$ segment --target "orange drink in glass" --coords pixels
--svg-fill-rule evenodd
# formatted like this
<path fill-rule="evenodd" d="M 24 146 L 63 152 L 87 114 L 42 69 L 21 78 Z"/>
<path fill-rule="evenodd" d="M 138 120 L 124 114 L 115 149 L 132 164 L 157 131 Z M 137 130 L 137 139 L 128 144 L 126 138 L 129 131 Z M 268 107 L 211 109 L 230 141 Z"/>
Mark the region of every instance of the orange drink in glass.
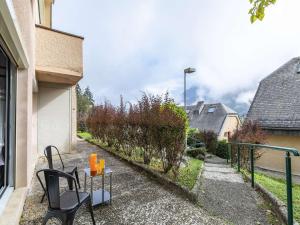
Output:
<path fill-rule="evenodd" d="M 89 161 L 90 169 L 91 173 L 92 171 L 95 172 L 97 171 L 96 162 L 97 164 L 97 155 L 96 153 L 92 153 L 91 155 L 90 153 Z"/>
<path fill-rule="evenodd" d="M 105 160 L 104 159 L 100 159 L 99 164 L 99 168 L 101 174 L 104 170 L 105 166 Z"/>

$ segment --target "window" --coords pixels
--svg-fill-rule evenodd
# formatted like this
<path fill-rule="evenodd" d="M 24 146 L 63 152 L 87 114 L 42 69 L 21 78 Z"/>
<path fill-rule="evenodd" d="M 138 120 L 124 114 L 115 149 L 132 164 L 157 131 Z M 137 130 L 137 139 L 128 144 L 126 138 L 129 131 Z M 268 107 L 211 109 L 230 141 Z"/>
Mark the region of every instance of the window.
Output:
<path fill-rule="evenodd" d="M 215 111 L 215 107 L 211 107 L 208 109 L 208 113 L 213 113 Z"/>
<path fill-rule="evenodd" d="M 231 132 L 229 131 L 224 133 L 224 137 L 231 137 Z"/>

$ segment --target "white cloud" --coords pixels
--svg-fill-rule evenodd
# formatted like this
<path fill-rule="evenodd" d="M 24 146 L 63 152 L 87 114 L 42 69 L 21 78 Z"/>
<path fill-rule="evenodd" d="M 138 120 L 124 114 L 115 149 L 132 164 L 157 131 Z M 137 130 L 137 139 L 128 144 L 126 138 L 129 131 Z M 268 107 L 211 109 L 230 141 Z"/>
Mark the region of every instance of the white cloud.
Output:
<path fill-rule="evenodd" d="M 169 90 L 177 102 L 182 102 L 183 78 L 183 68 L 190 66 L 195 67 L 198 71 L 187 79 L 188 87 L 197 86 L 199 100 L 206 98 L 214 101 L 218 101 L 228 95 L 236 96 L 236 103 L 244 103 L 252 96 L 259 81 L 289 59 L 300 54 L 300 29 L 298 29 L 300 18 L 299 10 L 300 6 L 299 0 L 291 0 L 279 1 L 267 10 L 265 20 L 251 25 L 249 21 L 248 11 L 250 6 L 247 0 L 212 0 L 208 1 L 188 0 L 184 1 L 160 0 L 118 0 L 114 1 L 94 0 L 56 0 L 54 7 L 53 27 L 85 36 L 84 47 L 84 67 L 85 73 L 82 85 L 89 85 L 100 100 L 104 95 L 114 103 L 118 102 L 120 93 L 128 100 L 133 100 L 140 96 L 140 91 L 146 90 L 157 93 Z"/>
<path fill-rule="evenodd" d="M 252 102 L 256 92 L 256 90 L 250 90 L 252 91 L 247 91 L 239 93 L 236 99 L 236 101 L 237 103 L 246 104 L 250 106 L 251 102 Z"/>

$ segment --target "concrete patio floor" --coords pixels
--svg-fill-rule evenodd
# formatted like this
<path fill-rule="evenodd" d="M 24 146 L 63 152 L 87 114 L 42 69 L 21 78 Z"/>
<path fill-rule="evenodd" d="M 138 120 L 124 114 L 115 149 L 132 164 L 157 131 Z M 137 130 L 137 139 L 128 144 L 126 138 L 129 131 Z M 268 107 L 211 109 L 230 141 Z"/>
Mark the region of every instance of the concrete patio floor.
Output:
<path fill-rule="evenodd" d="M 94 210 L 95 219 L 97 224 L 117 225 L 122 224 L 168 224 L 173 225 L 194 224 L 227 224 L 223 221 L 210 215 L 204 210 L 177 193 L 174 193 L 169 189 L 157 183 L 142 172 L 135 169 L 124 162 L 122 162 L 103 150 L 82 140 L 78 140 L 77 149 L 70 154 L 63 155 L 63 159 L 66 165 L 78 165 L 81 184 L 83 188 L 84 177 L 83 168 L 88 165 L 88 155 L 92 152 L 96 152 L 106 160 L 106 165 L 110 167 L 113 171 L 113 196 L 112 205 L 104 205 L 99 207 Z M 36 225 L 41 224 L 42 219 L 47 209 L 47 199 L 43 204 L 39 203 L 43 192 L 35 176 L 34 177 L 25 204 L 20 224 L 23 225 Z M 85 206 L 81 207 L 76 215 L 75 224 L 92 224 L 90 215 Z M 36 170 L 47 167 L 47 163 L 44 159 L 40 159 L 36 167 Z M 101 179 L 95 179 L 94 187 L 100 187 Z M 47 224 L 60 224 L 53 221 Z M 107 186 L 109 180 L 106 178 Z M 87 187 L 90 187 L 88 182 Z"/>

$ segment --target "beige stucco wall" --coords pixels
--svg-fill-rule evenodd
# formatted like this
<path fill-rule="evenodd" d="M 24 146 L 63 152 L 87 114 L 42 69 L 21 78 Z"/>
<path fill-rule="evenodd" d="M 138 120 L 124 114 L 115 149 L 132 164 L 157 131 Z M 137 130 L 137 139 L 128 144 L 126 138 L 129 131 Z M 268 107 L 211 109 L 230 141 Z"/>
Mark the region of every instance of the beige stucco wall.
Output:
<path fill-rule="evenodd" d="M 30 182 L 33 173 L 34 163 L 34 156 L 32 146 L 32 81 L 35 74 L 35 53 L 34 49 L 35 45 L 35 16 L 33 10 L 35 7 L 36 2 L 34 1 L 13 0 L 13 4 L 15 12 L 23 43 L 24 43 L 29 65 L 28 69 L 18 70 L 17 75 L 17 93 L 16 116 L 16 184 L 16 188 L 27 186 Z"/>
<path fill-rule="evenodd" d="M 49 30 L 42 34 L 42 44 L 38 51 L 36 51 L 36 28 L 35 23 L 37 21 L 37 1 L 33 0 L 26 1 L 22 0 L 9 0 L 13 9 L 7 9 L 5 1 L 0 1 L 0 31 L 1 39 L 0 43 L 10 57 L 11 61 L 16 62 L 17 66 L 16 117 L 15 184 L 15 188 L 9 201 L 14 204 L 7 205 L 5 209 L 5 217 L 9 222 L 12 217 L 17 224 L 22 211 L 24 200 L 26 195 L 26 191 L 31 182 L 37 158 L 39 155 L 37 150 L 38 140 L 38 103 L 39 89 L 35 82 L 36 71 L 44 71 L 49 72 L 48 75 L 55 75 L 49 81 L 57 83 L 66 83 L 65 87 L 68 97 L 68 104 L 62 106 L 57 110 L 64 109 L 69 112 L 67 116 L 62 116 L 61 119 L 70 120 L 68 134 L 70 134 L 69 141 L 73 147 L 76 142 L 76 97 L 74 84 L 82 77 L 82 38 Z M 67 77 L 63 82 L 56 75 L 58 74 Z M 38 70 L 36 61 L 41 62 L 39 70 Z M 51 101 L 44 102 L 45 105 L 52 103 Z M 52 0 L 44 0 L 49 3 Z M 52 137 L 49 133 L 47 137 Z M 22 197 L 17 193 L 22 193 Z M 48 10 L 48 18 L 50 12 Z M 49 119 L 48 123 L 52 123 Z"/>
<path fill-rule="evenodd" d="M 45 13 L 44 24 L 42 24 L 48 27 L 51 27 L 52 25 L 52 0 L 44 0 L 45 4 L 44 7 L 45 5 Z"/>
<path fill-rule="evenodd" d="M 273 151 L 269 150 L 262 150 L 263 153 L 261 158 L 257 160 L 256 165 L 257 166 L 271 170 L 273 170 L 283 172 L 285 171 L 285 154 L 282 152 Z M 266 141 L 267 144 L 276 146 L 289 147 L 298 148 L 296 149 L 300 150 L 300 136 L 275 135 L 268 135 Z M 292 157 L 292 170 L 294 174 L 300 175 L 300 157 Z"/>
<path fill-rule="evenodd" d="M 240 121 L 238 117 L 239 116 L 232 115 L 228 115 L 225 120 L 223 124 L 222 128 L 218 136 L 218 140 L 228 140 L 228 136 L 225 136 L 226 131 L 227 132 L 230 132 L 232 134 L 235 132 L 240 125 Z"/>
<path fill-rule="evenodd" d="M 39 81 L 60 83 L 75 84 L 82 78 L 83 69 L 82 46 L 83 42 L 83 38 L 78 37 L 57 31 L 37 26 L 36 29 L 36 65 L 37 77 Z"/>
<path fill-rule="evenodd" d="M 39 5 L 40 14 L 40 18 L 37 19 L 38 23 L 36 24 L 40 24 L 44 26 L 51 27 L 52 25 L 52 4 L 53 0 L 36 0 L 39 2 L 38 7 Z"/>
<path fill-rule="evenodd" d="M 76 146 L 77 140 L 77 100 L 76 89 L 76 85 L 73 85 L 71 89 L 72 100 L 71 105 L 72 103 L 71 108 L 72 112 L 71 119 L 71 123 L 72 135 L 71 139 L 72 145 L 72 149 Z"/>
<path fill-rule="evenodd" d="M 32 148 L 35 161 L 38 157 L 38 151 L 37 147 L 38 139 L 37 127 L 38 123 L 38 93 L 33 93 L 32 98 Z"/>

